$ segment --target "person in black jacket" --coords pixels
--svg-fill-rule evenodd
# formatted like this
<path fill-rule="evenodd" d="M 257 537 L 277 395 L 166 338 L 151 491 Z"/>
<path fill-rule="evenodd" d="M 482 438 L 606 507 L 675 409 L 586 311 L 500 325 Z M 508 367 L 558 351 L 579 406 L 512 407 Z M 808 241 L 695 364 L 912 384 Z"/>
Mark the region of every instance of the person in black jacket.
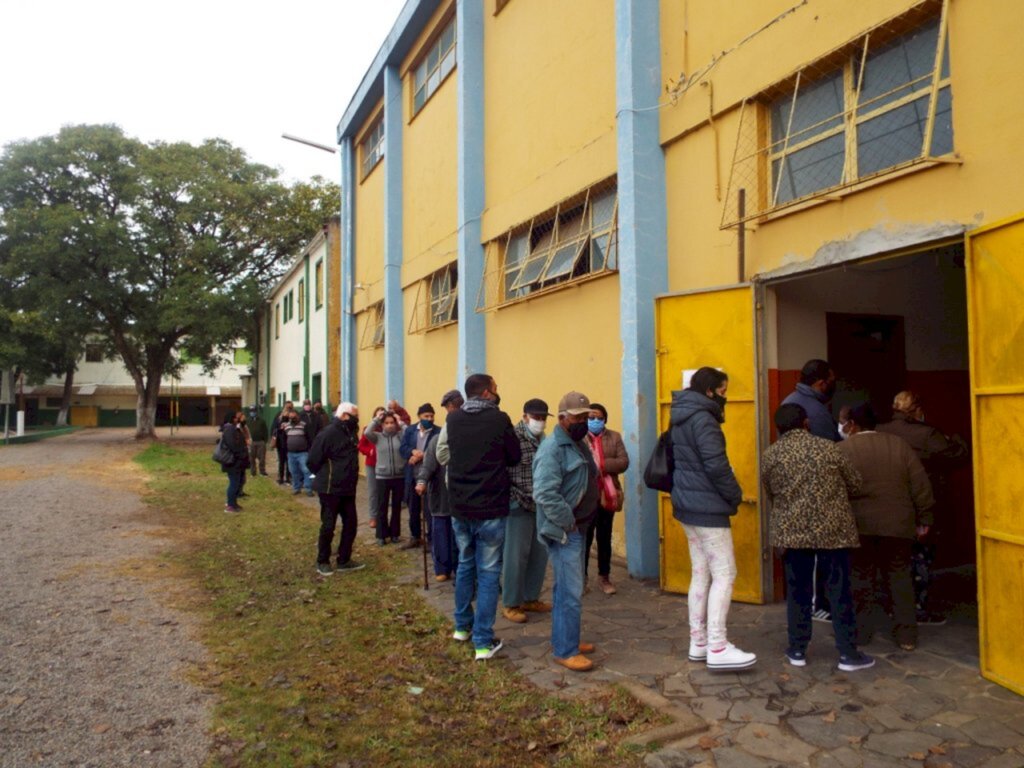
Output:
<path fill-rule="evenodd" d="M 674 463 L 673 484 L 671 495 L 674 516 L 682 523 L 688 541 L 691 564 L 691 582 L 688 591 L 690 638 L 689 661 L 706 663 L 709 670 L 729 670 L 744 669 L 754 665 L 757 657 L 727 642 L 726 621 L 737 571 L 730 526 L 730 517 L 735 514 L 742 500 L 742 492 L 727 458 L 723 428 L 728 378 L 724 372 L 710 367 L 703 367 L 695 372 L 687 389 L 673 393 L 670 421 Z"/>
<path fill-rule="evenodd" d="M 493 626 L 497 607 L 506 519 L 509 513 L 511 486 L 507 468 L 518 464 L 521 458 L 519 441 L 508 415 L 498 409 L 500 399 L 494 379 L 486 374 L 473 374 L 467 378 L 465 385 L 467 400 L 460 410 L 450 413 L 446 421 L 446 435 L 448 443 L 448 488 L 455 535 L 459 550 L 459 562 L 456 574 L 455 603 L 455 640 L 473 640 L 476 660 L 491 659 L 503 645 L 494 637 Z M 475 613 L 472 604 L 474 590 L 477 600 Z"/>
<path fill-rule="evenodd" d="M 336 417 L 315 437 L 307 459 L 307 464 L 314 477 L 312 487 L 318 492 L 321 510 L 321 524 L 318 543 L 317 572 L 325 577 L 333 573 L 330 563 L 331 547 L 337 518 L 341 517 L 341 531 L 337 559 L 337 569 L 341 572 L 360 570 L 364 565 L 350 559 L 358 522 L 355 498 L 359 470 L 357 445 L 359 439 L 358 408 L 350 402 L 344 402 L 336 409 Z"/>
<path fill-rule="evenodd" d="M 238 424 L 242 412 L 229 414 L 230 420 L 225 421 L 221 428 L 221 443 L 230 450 L 234 457 L 234 461 L 229 464 L 223 464 L 222 469 L 228 476 L 228 485 L 227 490 L 225 512 L 234 513 L 240 512 L 242 508 L 237 501 L 248 462 L 248 448 L 242 431 Z"/>

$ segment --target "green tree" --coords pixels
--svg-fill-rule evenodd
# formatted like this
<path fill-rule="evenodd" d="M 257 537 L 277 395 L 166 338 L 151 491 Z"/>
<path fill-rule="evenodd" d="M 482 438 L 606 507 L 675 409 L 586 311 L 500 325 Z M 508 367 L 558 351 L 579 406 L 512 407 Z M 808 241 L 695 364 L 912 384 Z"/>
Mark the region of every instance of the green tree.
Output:
<path fill-rule="evenodd" d="M 338 205 L 338 187 L 320 180 L 289 187 L 279 182 L 276 170 L 251 162 L 243 151 L 218 138 L 195 146 L 185 143 L 143 143 L 124 135 L 117 126 L 70 126 L 53 136 L 8 145 L 0 158 L 0 274 L 50 303 L 78 307 L 122 362 L 135 383 L 138 400 L 136 437 L 152 437 L 161 378 L 179 372 L 181 365 L 173 350 L 182 348 L 212 369 L 234 340 L 247 336 L 263 293 L 284 269 L 286 259 L 311 237 Z"/>

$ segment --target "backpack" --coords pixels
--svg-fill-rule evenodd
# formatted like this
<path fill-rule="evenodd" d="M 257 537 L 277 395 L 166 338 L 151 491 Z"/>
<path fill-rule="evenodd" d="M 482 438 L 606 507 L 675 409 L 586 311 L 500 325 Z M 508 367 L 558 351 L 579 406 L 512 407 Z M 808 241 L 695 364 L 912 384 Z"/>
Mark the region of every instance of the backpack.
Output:
<path fill-rule="evenodd" d="M 644 483 L 649 488 L 670 494 L 672 489 L 674 468 L 673 446 L 669 429 L 661 434 L 644 470 Z"/>

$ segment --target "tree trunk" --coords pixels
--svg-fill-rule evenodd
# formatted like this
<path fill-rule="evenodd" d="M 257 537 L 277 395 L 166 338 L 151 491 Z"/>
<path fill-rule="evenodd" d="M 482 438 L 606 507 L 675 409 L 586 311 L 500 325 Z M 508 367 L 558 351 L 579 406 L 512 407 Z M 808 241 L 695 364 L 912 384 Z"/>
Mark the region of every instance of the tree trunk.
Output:
<path fill-rule="evenodd" d="M 56 426 L 66 426 L 68 422 L 68 418 L 75 372 L 75 367 L 69 367 L 65 375 L 61 404 L 59 412 L 56 421 Z"/>
<path fill-rule="evenodd" d="M 155 429 L 155 420 L 161 380 L 160 374 L 149 372 L 145 386 L 140 388 L 137 384 L 138 399 L 137 404 L 137 419 L 136 440 L 157 440 Z"/>

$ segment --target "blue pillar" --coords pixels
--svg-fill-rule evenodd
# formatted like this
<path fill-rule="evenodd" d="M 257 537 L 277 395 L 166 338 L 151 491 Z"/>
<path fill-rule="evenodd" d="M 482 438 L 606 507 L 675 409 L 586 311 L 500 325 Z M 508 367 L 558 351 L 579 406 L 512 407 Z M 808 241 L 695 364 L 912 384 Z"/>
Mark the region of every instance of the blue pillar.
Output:
<path fill-rule="evenodd" d="M 469 373 L 486 371 L 486 329 L 484 316 L 476 311 L 477 295 L 483 278 L 484 250 L 481 244 L 481 216 L 484 206 L 484 3 L 479 0 L 457 0 L 456 7 L 458 108 L 457 113 L 458 171 L 458 330 L 458 362 L 456 386 L 460 386 Z"/>
<path fill-rule="evenodd" d="M 404 338 L 405 334 L 401 274 L 403 255 L 403 190 L 402 186 L 403 162 L 402 156 L 403 110 L 402 82 L 397 67 L 389 64 L 384 71 L 384 270 L 385 398 L 404 402 Z"/>
<path fill-rule="evenodd" d="M 624 350 L 622 363 L 623 435 L 632 462 L 626 476 L 626 546 L 629 573 L 635 577 L 654 578 L 660 574 L 658 496 L 643 485 L 642 468 L 656 441 L 658 432 L 654 336 L 654 297 L 668 285 L 666 188 L 664 156 L 660 143 L 659 112 L 656 108 L 661 94 L 659 3 L 642 0 L 616 0 L 616 86 L 619 234 L 620 327 Z"/>
<path fill-rule="evenodd" d="M 346 136 L 340 143 L 341 165 L 341 252 L 340 285 L 341 306 L 340 321 L 340 341 L 341 347 L 339 379 L 341 384 L 341 397 L 343 401 L 357 402 L 356 375 L 356 361 L 357 355 L 355 318 L 353 314 L 353 304 L 355 261 L 354 216 L 354 158 L 352 136 Z"/>

